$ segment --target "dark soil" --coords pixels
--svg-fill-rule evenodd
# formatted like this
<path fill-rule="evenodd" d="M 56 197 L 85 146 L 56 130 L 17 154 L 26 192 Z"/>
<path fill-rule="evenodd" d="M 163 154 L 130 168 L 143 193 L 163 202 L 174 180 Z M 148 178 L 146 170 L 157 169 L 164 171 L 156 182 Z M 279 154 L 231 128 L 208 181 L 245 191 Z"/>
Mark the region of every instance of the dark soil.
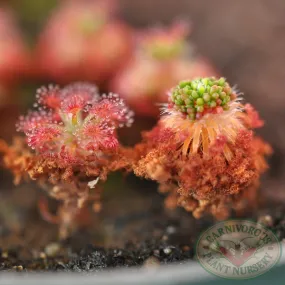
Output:
<path fill-rule="evenodd" d="M 41 217 L 36 206 L 36 202 L 39 196 L 43 194 L 35 185 L 27 185 L 17 188 L 7 185 L 11 189 L 1 196 L 0 218 L 2 221 L 0 229 L 0 245 L 1 249 L 0 270 L 5 271 L 56 271 L 97 272 L 107 268 L 141 266 L 158 266 L 165 263 L 176 262 L 182 263 L 194 257 L 195 244 L 199 235 L 215 222 L 209 217 L 205 217 L 200 220 L 196 220 L 183 210 L 167 211 L 163 208 L 163 197 L 156 192 L 156 184 L 138 180 L 131 176 L 125 178 L 118 174 L 114 174 L 105 186 L 103 201 L 103 211 L 99 214 L 90 214 L 91 220 L 89 226 L 79 228 L 68 240 L 59 241 L 57 235 L 57 226 L 46 223 Z M 253 213 L 248 212 L 242 217 L 257 220 L 274 230 L 281 242 L 285 237 L 285 208 L 277 205 L 275 201 L 271 201 L 269 207 L 267 198 L 267 204 L 262 203 L 258 211 Z M 51 204 L 51 209 L 55 206 Z"/>
<path fill-rule="evenodd" d="M 6 251 L 2 251 L 2 256 L 0 260 L 0 271 L 52 271 L 75 272 L 98 272 L 107 268 L 141 266 L 148 267 L 173 262 L 177 262 L 181 263 L 194 258 L 194 241 L 190 242 L 186 245 L 178 244 L 172 236 L 174 231 L 181 230 L 171 226 L 167 228 L 163 237 L 159 239 L 155 238 L 140 244 L 127 243 L 124 248 L 115 248 L 107 249 L 89 244 L 79 251 L 75 251 L 70 242 L 54 243 L 47 246 L 45 250 L 39 253 L 40 257 L 28 260 L 19 260 L 20 251 L 25 249 L 11 249 Z M 266 220 L 271 220 L 273 225 L 269 227 L 277 234 L 281 242 L 285 237 L 285 220 L 282 213 L 279 211 L 277 217 L 266 216 Z M 48 255 L 57 255 L 53 257 Z M 264 220 L 264 217 L 259 218 Z"/>
<path fill-rule="evenodd" d="M 171 246 L 168 242 L 158 241 L 156 242 L 152 241 L 136 246 L 129 244 L 123 249 L 106 249 L 90 245 L 87 246 L 78 253 L 72 252 L 70 248 L 65 248 L 66 256 L 58 256 L 54 258 L 51 258 L 44 256 L 40 259 L 21 261 L 17 259 L 16 252 L 8 252 L 9 256 L 6 258 L 1 258 L 1 270 L 15 271 L 48 270 L 57 271 L 92 272 L 100 271 L 106 268 L 141 266 L 155 266 L 164 263 L 183 261 L 193 258 L 193 249 L 188 246 Z"/>

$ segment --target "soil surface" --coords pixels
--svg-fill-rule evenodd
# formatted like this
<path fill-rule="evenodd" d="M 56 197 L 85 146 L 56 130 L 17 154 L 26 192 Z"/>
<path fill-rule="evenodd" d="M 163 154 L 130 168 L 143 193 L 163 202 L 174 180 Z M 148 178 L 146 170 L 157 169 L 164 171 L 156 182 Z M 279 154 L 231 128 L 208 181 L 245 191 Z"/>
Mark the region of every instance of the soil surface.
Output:
<path fill-rule="evenodd" d="M 77 229 L 68 240 L 59 241 L 57 234 L 57 225 L 49 224 L 43 220 L 38 210 L 36 201 L 44 194 L 36 185 L 30 184 L 15 188 L 8 183 L 3 187 L 10 190 L 1 193 L 0 218 L 1 222 L 0 233 L 0 271 L 57 271 L 96 272 L 106 268 L 140 266 L 158 266 L 165 263 L 174 262 L 183 262 L 194 258 L 195 245 L 199 235 L 215 222 L 210 216 L 197 220 L 180 208 L 174 211 L 166 211 L 163 206 L 163 197 L 156 192 L 157 184 L 150 182 L 142 181 L 132 176 L 125 177 L 120 174 L 113 174 L 104 186 L 103 207 L 102 212 L 98 214 L 90 213 L 83 226 Z M 244 213 L 243 218 L 249 218 L 263 223 L 274 231 L 281 241 L 285 238 L 285 209 L 274 201 L 264 203 L 265 197 L 261 197 L 259 211 Z M 57 207 L 50 200 L 51 211 Z"/>

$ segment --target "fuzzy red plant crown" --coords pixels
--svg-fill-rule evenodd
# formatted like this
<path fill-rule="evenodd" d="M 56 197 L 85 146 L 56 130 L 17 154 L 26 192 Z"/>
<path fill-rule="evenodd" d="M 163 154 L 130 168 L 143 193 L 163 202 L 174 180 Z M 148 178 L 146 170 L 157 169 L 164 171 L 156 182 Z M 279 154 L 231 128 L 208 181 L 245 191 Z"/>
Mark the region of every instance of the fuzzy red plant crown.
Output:
<path fill-rule="evenodd" d="M 51 221 L 57 221 L 60 225 L 60 237 L 67 237 L 75 224 L 76 217 L 80 214 L 80 210 L 86 205 L 88 201 L 93 201 L 95 210 L 100 209 L 100 188 L 93 189 L 99 180 L 105 180 L 109 172 L 129 167 L 128 160 L 125 155 L 124 150 L 120 145 L 117 136 L 116 130 L 121 127 L 131 125 L 133 121 L 133 112 L 129 110 L 122 99 L 116 94 L 111 93 L 100 96 L 96 86 L 86 83 L 75 83 L 62 88 L 55 86 L 42 87 L 37 91 L 35 107 L 36 109 L 21 117 L 17 125 L 17 129 L 25 134 L 25 140 L 16 137 L 12 146 L 0 141 L 0 152 L 4 153 L 3 159 L 4 165 L 12 171 L 15 177 L 15 183 L 19 183 L 22 178 L 29 178 L 33 180 L 37 180 L 41 187 L 45 189 L 49 195 L 62 203 L 58 211 L 58 217 L 51 218 L 46 211 L 46 206 L 40 208 L 45 219 Z"/>
<path fill-rule="evenodd" d="M 27 142 L 30 147 L 42 156 L 55 158 L 63 163 L 82 163 L 95 157 L 99 157 L 105 152 L 113 152 L 118 146 L 118 142 L 116 133 L 116 129 L 123 126 L 129 126 L 133 120 L 133 114 L 127 107 L 122 99 L 116 94 L 110 93 L 101 97 L 99 95 L 96 86 L 85 83 L 76 83 L 67 86 L 62 89 L 56 86 L 41 87 L 37 92 L 37 101 L 34 105 L 39 109 L 29 113 L 25 116 L 22 116 L 17 126 L 18 131 L 24 132 L 27 138 Z"/>
<path fill-rule="evenodd" d="M 271 153 L 270 146 L 254 135 L 253 129 L 262 126 L 263 122 L 250 104 L 242 105 L 238 92 L 229 85 L 224 78 L 217 79 L 212 77 L 183 81 L 169 92 L 169 102 L 162 107 L 163 115 L 153 130 L 145 133 L 143 142 L 135 147 L 137 155 L 134 165 L 134 170 L 136 174 L 159 182 L 161 191 L 170 193 L 165 204 L 171 208 L 179 205 L 192 212 L 195 217 L 200 217 L 205 210 L 220 218 L 224 218 L 229 215 L 230 208 L 244 209 L 249 202 L 254 204 L 256 197 L 256 193 L 260 175 L 267 167 L 265 156 Z"/>

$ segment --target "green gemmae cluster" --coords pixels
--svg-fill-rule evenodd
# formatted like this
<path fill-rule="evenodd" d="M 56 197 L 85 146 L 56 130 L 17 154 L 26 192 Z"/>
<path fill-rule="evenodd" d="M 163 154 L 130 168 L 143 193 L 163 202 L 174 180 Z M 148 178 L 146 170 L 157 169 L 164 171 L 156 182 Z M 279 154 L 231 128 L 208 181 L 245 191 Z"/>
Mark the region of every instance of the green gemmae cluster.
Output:
<path fill-rule="evenodd" d="M 211 113 L 216 113 L 228 110 L 230 101 L 235 98 L 232 89 L 226 79 L 222 77 L 218 79 L 212 77 L 210 78 L 200 78 L 193 80 L 185 80 L 180 82 L 171 92 L 170 101 L 174 104 L 174 108 L 186 114 L 189 119 L 195 120 L 200 118 L 206 114 Z"/>

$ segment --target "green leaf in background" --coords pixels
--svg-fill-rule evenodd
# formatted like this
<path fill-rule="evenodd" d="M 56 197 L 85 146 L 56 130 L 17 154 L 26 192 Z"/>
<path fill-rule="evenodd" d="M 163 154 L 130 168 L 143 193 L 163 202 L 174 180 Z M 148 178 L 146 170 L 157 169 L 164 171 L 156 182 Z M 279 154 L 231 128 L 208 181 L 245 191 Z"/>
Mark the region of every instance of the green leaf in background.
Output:
<path fill-rule="evenodd" d="M 41 1 L 35 0 L 12 0 L 7 4 L 16 12 L 21 28 L 30 44 L 33 44 L 41 31 L 46 20 L 50 13 L 57 4 L 59 0 L 39 0 Z"/>

